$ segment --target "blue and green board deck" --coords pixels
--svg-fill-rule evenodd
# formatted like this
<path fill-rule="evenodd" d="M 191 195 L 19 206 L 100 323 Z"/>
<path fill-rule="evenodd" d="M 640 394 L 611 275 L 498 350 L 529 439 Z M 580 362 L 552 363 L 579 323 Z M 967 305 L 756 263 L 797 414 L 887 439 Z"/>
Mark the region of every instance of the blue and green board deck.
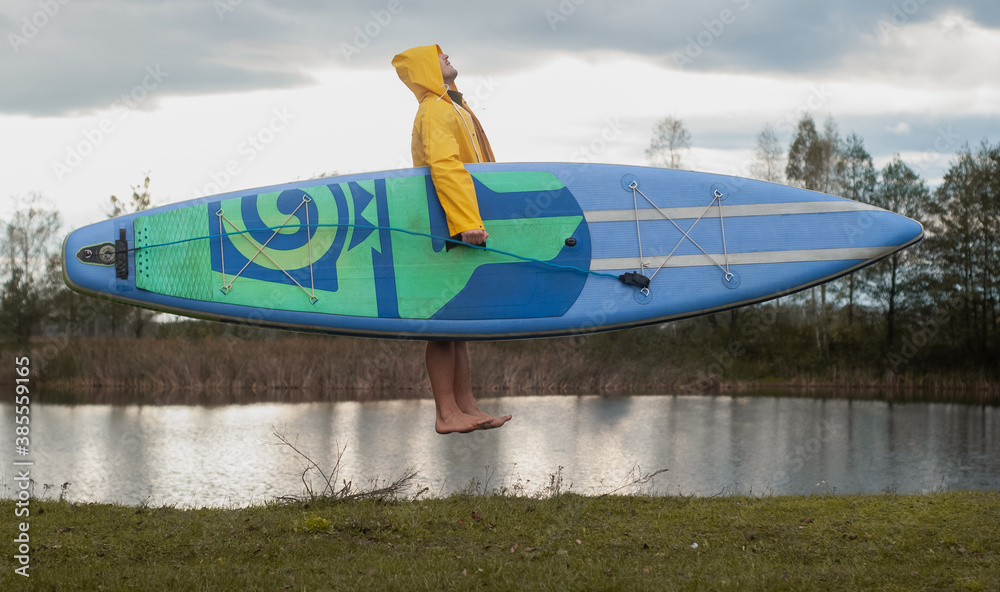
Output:
<path fill-rule="evenodd" d="M 346 335 L 393 338 L 492 340 L 560 336 L 642 326 L 726 310 L 790 294 L 855 271 L 921 240 L 921 224 L 897 214 L 847 199 L 753 180 L 710 174 L 630 166 L 563 163 L 494 163 L 469 165 L 489 239 L 485 248 L 446 248 L 447 225 L 426 167 L 328 178 L 199 198 L 97 223 L 72 232 L 63 243 L 64 276 L 69 287 L 82 293 L 185 316 Z M 618 277 L 629 273 L 651 280 L 626 283 Z"/>

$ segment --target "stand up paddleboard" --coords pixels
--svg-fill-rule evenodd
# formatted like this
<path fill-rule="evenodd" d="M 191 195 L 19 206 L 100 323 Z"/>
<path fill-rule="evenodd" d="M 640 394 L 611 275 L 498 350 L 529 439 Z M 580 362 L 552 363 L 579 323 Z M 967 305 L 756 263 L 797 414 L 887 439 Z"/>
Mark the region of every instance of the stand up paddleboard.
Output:
<path fill-rule="evenodd" d="M 924 233 L 918 222 L 870 205 L 828 195 L 753 180 L 709 174 L 630 166 L 559 163 L 469 164 L 489 238 L 485 248 L 450 248 L 445 218 L 426 167 L 337 177 L 223 194 L 169 205 L 97 223 L 77 230 L 64 239 L 63 255 L 65 283 L 78 292 L 170 313 L 207 319 L 366 337 L 481 340 L 533 338 L 623 329 L 712 313 L 780 297 L 847 274 L 920 241 Z"/>

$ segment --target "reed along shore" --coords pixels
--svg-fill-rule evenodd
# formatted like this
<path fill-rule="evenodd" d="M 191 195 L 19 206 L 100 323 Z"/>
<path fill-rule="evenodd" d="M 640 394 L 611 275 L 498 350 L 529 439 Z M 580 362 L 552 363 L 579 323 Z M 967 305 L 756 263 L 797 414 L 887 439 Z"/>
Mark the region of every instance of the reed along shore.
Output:
<path fill-rule="evenodd" d="M 991 404 L 1000 402 L 999 381 L 982 371 L 934 369 L 913 365 L 898 373 L 876 357 L 863 362 L 836 355 L 816 356 L 793 348 L 754 348 L 722 342 L 686 340 L 655 327 L 618 333 L 512 342 L 470 343 L 476 392 L 508 396 L 522 394 L 597 394 L 601 395 L 759 393 L 774 395 L 830 396 L 890 400 L 929 400 Z M 145 338 L 119 337 L 78 337 L 33 340 L 28 349 L 40 393 L 70 393 L 75 402 L 115 403 L 141 393 L 157 393 L 159 401 L 173 403 L 226 403 L 244 400 L 323 400 L 430 397 L 422 341 L 360 339 L 269 331 L 246 336 L 222 335 Z M 22 354 L 10 349 L 2 351 L 5 359 Z M 10 373 L 13 363 L 6 363 L 1 372 Z"/>

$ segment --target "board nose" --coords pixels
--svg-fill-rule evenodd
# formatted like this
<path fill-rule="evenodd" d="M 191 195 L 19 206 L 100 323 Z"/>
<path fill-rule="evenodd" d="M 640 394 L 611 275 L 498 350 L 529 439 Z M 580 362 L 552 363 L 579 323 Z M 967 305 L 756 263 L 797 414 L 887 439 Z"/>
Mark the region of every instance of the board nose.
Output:
<path fill-rule="evenodd" d="M 64 282 L 73 290 L 83 293 L 93 293 L 115 287 L 116 283 L 115 271 L 116 248 L 111 234 L 95 232 L 95 226 L 99 227 L 106 231 L 111 229 L 101 225 L 93 225 L 74 231 L 67 235 L 63 242 L 62 253 L 62 269 Z"/>
<path fill-rule="evenodd" d="M 872 262 L 876 261 L 919 243 L 924 237 L 924 231 L 922 223 L 903 215 L 883 210 L 873 218 L 877 221 L 866 229 L 865 234 L 873 239 L 880 246 L 878 254 L 870 258 Z"/>
<path fill-rule="evenodd" d="M 916 243 L 924 238 L 924 230 L 922 224 L 916 220 L 910 218 L 900 214 L 896 214 L 892 219 L 891 230 L 895 239 L 896 244 L 905 247 Z"/>

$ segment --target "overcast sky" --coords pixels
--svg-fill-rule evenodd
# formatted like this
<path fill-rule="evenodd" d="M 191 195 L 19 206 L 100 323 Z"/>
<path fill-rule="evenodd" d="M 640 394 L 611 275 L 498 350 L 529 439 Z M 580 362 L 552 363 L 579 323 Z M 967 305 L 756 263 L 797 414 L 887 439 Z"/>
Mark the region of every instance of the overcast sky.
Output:
<path fill-rule="evenodd" d="M 838 2 L 711 0 L 705 2 L 576 0 L 481 2 L 390 0 L 359 2 L 236 0 L 24 0 L 0 5 L 0 174 L 3 199 L 38 190 L 62 210 L 65 230 L 104 218 L 110 194 L 124 195 L 148 173 L 155 204 L 326 174 L 409 167 L 409 136 L 416 102 L 391 69 L 391 56 L 411 46 L 440 43 L 459 71 L 458 84 L 480 116 L 500 161 L 579 161 L 642 164 L 654 122 L 668 114 L 683 119 L 696 147 L 686 168 L 744 176 L 756 136 L 766 123 L 775 126 L 786 146 L 797 118 L 808 108 L 819 124 L 831 116 L 842 134 L 859 133 L 880 167 L 898 152 L 933 186 L 963 143 L 1000 142 L 1000 4 L 993 0 L 850 0 Z"/>

